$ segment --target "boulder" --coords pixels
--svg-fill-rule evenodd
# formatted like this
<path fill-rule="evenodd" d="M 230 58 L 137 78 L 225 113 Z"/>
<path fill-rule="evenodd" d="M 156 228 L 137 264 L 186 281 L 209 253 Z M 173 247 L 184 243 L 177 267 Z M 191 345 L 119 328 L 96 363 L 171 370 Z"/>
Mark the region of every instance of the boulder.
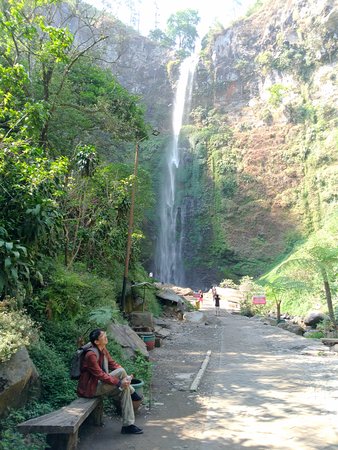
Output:
<path fill-rule="evenodd" d="M 188 288 L 184 288 L 173 286 L 172 289 L 176 294 L 184 297 L 193 295 L 194 291 L 192 289 Z"/>
<path fill-rule="evenodd" d="M 312 327 L 316 325 L 320 322 L 327 318 L 327 316 L 323 313 L 319 311 L 311 311 L 313 312 L 309 312 L 307 316 L 304 319 L 305 326 L 306 325 L 308 325 Z"/>
<path fill-rule="evenodd" d="M 149 354 L 146 346 L 142 339 L 140 338 L 134 330 L 127 325 L 115 324 L 110 324 L 107 330 L 109 334 L 116 342 L 120 344 L 125 351 L 126 357 L 131 357 L 135 356 L 135 351 L 137 350 L 141 352 L 148 360 Z"/>
<path fill-rule="evenodd" d="M 164 288 L 157 292 L 156 295 L 162 302 L 167 303 L 171 303 L 171 304 L 176 306 L 176 307 L 179 311 L 184 312 L 185 308 L 185 306 L 184 299 L 168 288 Z"/>
<path fill-rule="evenodd" d="M 8 408 L 17 408 L 25 405 L 28 399 L 32 397 L 33 394 L 38 395 L 39 389 L 39 380 L 38 373 L 33 363 L 30 358 L 26 348 L 22 347 L 12 356 L 10 360 L 0 364 L 0 417 L 5 416 Z"/>
<path fill-rule="evenodd" d="M 133 329 L 134 328 L 148 328 L 151 330 L 155 329 L 154 328 L 154 324 L 153 317 L 152 313 L 146 312 L 132 312 L 130 315 L 130 323 Z"/>
<path fill-rule="evenodd" d="M 301 336 L 304 334 L 304 329 L 300 326 L 296 324 L 294 324 L 290 322 L 281 322 L 277 324 L 277 328 L 278 327 L 288 331 Z"/>
<path fill-rule="evenodd" d="M 170 336 L 171 332 L 167 329 L 162 327 L 157 326 L 156 325 L 154 330 L 155 332 L 155 336 L 157 336 L 162 339 L 166 338 L 166 337 Z"/>
<path fill-rule="evenodd" d="M 323 20 L 324 24 L 328 31 L 334 32 L 337 30 L 338 26 L 338 7 L 334 7 L 329 13 Z"/>

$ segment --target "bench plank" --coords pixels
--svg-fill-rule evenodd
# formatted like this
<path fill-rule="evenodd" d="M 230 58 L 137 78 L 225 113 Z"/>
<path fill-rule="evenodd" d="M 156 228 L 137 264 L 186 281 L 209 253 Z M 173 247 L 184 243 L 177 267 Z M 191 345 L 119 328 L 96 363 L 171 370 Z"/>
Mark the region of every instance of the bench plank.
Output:
<path fill-rule="evenodd" d="M 84 421 L 96 408 L 100 406 L 101 399 L 97 398 L 90 399 L 84 398 L 78 398 L 70 404 L 55 411 L 36 418 L 31 419 L 18 425 L 18 430 L 24 433 L 40 432 L 50 434 L 75 434 L 78 430 L 80 426 Z"/>
<path fill-rule="evenodd" d="M 324 344 L 331 344 L 333 345 L 338 343 L 338 338 L 321 338 L 321 342 Z"/>

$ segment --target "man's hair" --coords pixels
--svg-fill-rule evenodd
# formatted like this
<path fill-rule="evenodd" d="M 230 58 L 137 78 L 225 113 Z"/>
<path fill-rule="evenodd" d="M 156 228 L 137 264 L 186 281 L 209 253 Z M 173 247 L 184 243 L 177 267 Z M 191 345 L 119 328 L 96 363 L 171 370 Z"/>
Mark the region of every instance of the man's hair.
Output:
<path fill-rule="evenodd" d="M 89 339 L 92 344 L 95 344 L 95 341 L 98 340 L 100 335 L 103 331 L 103 330 L 98 328 L 93 330 L 92 330 L 89 335 Z"/>

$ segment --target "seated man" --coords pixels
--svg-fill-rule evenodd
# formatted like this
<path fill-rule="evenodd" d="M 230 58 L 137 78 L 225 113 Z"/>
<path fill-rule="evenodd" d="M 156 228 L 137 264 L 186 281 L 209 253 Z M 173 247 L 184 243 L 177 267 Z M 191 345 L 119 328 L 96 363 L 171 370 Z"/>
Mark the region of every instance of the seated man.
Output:
<path fill-rule="evenodd" d="M 105 395 L 111 395 L 113 398 L 121 401 L 123 423 L 121 431 L 122 434 L 142 434 L 144 430 L 134 425 L 135 417 L 132 400 L 140 400 L 141 398 L 135 391 L 130 383 L 133 376 L 127 376 L 126 370 L 113 360 L 106 348 L 108 341 L 106 334 L 102 329 L 95 329 L 90 333 L 89 338 L 93 346 L 93 350 L 89 349 L 84 355 L 81 365 L 81 372 L 77 388 L 77 392 L 80 397 L 85 397 L 90 398 Z"/>

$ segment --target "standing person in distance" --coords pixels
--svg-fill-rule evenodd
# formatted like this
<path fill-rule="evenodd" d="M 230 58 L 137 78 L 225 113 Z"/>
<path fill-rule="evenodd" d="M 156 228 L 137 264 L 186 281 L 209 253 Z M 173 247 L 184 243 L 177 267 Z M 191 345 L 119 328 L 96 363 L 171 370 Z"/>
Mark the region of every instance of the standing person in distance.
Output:
<path fill-rule="evenodd" d="M 214 301 L 215 301 L 215 297 L 217 293 L 216 288 L 215 286 L 212 286 L 212 296 Z"/>
<path fill-rule="evenodd" d="M 203 294 L 202 290 L 199 290 L 198 293 L 199 296 L 198 301 L 201 303 L 203 303 Z"/>
<path fill-rule="evenodd" d="M 144 430 L 134 425 L 135 417 L 132 401 L 142 399 L 135 391 L 131 384 L 132 375 L 128 376 L 124 368 L 114 361 L 106 348 L 108 341 L 105 331 L 98 329 L 94 329 L 89 336 L 90 341 L 95 349 L 95 351 L 87 350 L 81 364 L 81 372 L 78 384 L 77 391 L 78 396 L 87 398 L 98 397 L 108 395 L 121 402 L 122 414 L 122 425 L 121 434 L 142 434 Z"/>
<path fill-rule="evenodd" d="M 220 315 L 220 298 L 218 294 L 216 293 L 214 298 L 215 306 L 215 315 L 218 316 Z"/>

